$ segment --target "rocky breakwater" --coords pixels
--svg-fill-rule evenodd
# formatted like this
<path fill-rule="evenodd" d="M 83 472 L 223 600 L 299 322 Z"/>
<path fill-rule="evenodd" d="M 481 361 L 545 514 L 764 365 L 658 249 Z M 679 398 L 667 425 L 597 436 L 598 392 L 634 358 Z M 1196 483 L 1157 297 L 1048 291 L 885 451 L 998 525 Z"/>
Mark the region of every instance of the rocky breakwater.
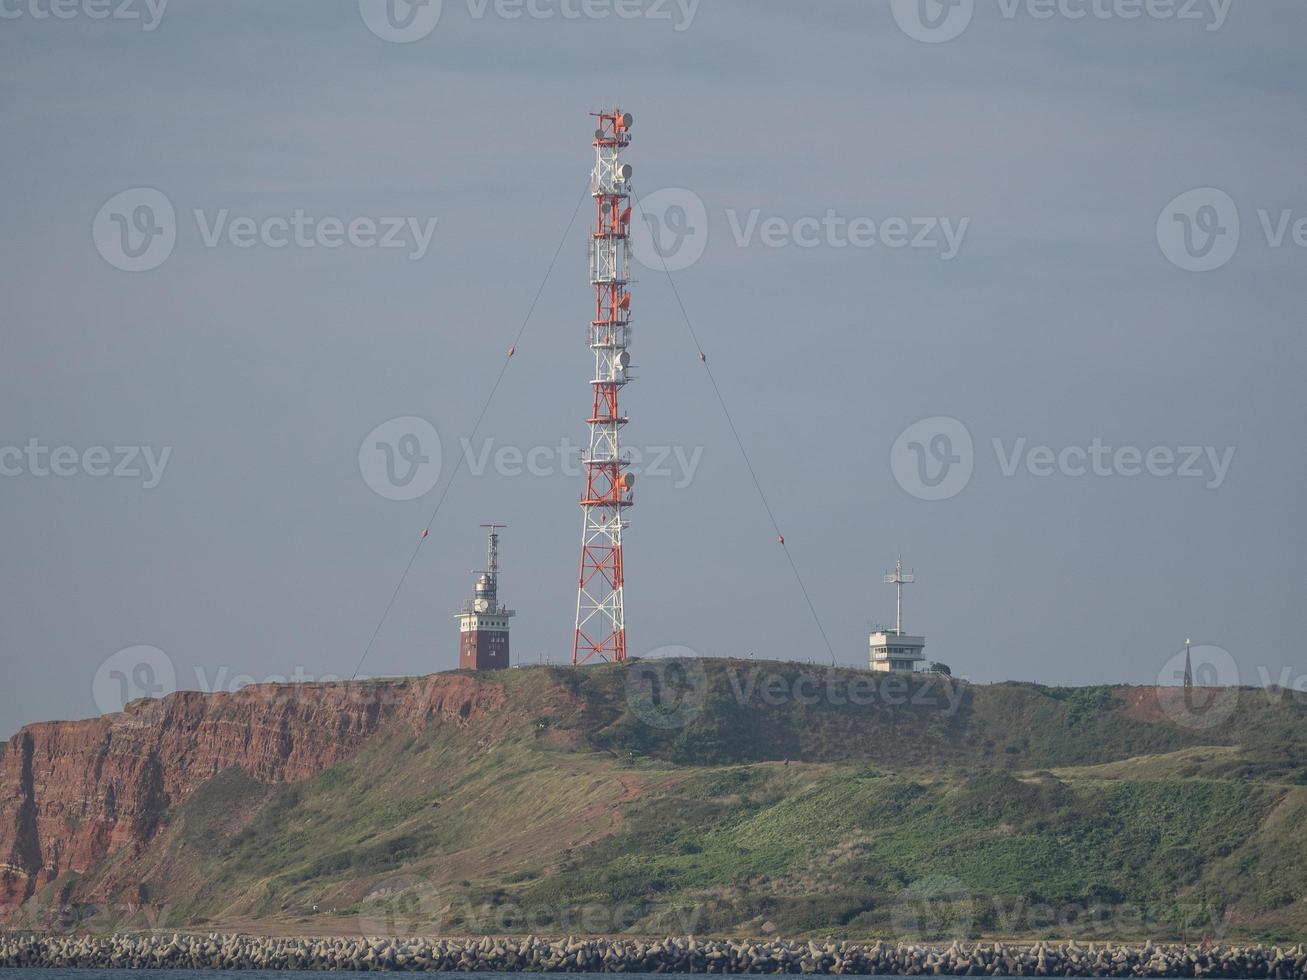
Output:
<path fill-rule="evenodd" d="M 169 810 L 210 778 L 237 766 L 258 781 L 274 784 L 306 779 L 346 758 L 389 721 L 405 724 L 416 730 L 441 720 L 461 724 L 500 709 L 503 688 L 463 675 L 436 675 L 404 681 L 252 685 L 234 693 L 179 692 L 162 699 L 134 702 L 122 712 L 84 721 L 33 724 L 21 730 L 0 753 L 0 923 L 7 919 L 41 887 L 68 871 L 81 873 L 120 847 L 143 847 L 166 822 Z"/>
<path fill-rule="evenodd" d="M 697 940 L 689 937 L 658 940 L 501 938 L 422 940 L 344 938 L 318 939 L 260 938 L 217 934 L 205 936 L 126 936 L 95 938 L 22 936 L 0 939 L 0 967 L 63 968 L 414 971 L 627 972 L 885 975 L 1298 978 L 1307 977 L 1307 948 L 1297 947 L 1080 944 L 955 943 L 947 947 L 876 943 Z"/>

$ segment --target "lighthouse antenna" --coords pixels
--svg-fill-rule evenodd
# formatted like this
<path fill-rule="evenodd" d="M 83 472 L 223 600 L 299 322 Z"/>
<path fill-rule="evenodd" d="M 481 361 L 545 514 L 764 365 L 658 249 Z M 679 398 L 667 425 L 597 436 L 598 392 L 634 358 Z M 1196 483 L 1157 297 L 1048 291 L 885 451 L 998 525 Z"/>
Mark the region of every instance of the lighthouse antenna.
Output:
<path fill-rule="evenodd" d="M 497 583 L 498 561 L 498 544 L 499 536 L 497 531 L 509 527 L 505 524 L 488 523 L 480 525 L 483 529 L 487 529 L 488 537 L 486 573 L 492 585 Z"/>
<path fill-rule="evenodd" d="M 498 555 L 499 531 L 508 525 L 493 523 L 480 525 L 488 532 L 486 569 L 475 578 L 472 598 L 465 601 L 457 615 L 459 623 L 459 665 L 463 670 L 486 671 L 507 669 L 511 665 L 509 644 L 510 632 L 510 620 L 517 614 L 500 601 L 497 579 L 499 566 Z"/>

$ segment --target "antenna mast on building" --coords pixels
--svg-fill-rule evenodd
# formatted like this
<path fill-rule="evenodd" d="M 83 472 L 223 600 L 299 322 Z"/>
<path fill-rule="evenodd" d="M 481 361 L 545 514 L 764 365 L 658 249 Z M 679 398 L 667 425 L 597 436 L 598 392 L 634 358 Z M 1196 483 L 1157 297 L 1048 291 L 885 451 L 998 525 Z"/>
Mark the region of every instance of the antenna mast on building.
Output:
<path fill-rule="evenodd" d="M 870 668 L 875 672 L 911 673 L 915 670 L 916 664 L 924 660 L 925 637 L 921 635 L 909 635 L 904 632 L 902 612 L 902 585 L 914 583 L 916 576 L 912 573 L 904 573 L 900 554 L 897 560 L 894 572 L 885 574 L 882 581 L 896 586 L 896 624 L 892 632 L 887 628 L 875 628 L 870 637 Z"/>
<path fill-rule="evenodd" d="M 480 524 L 483 529 L 488 529 L 488 546 L 486 570 L 490 586 L 497 588 L 498 560 L 498 546 L 499 538 L 498 531 L 507 528 L 506 524 Z"/>
<path fill-rule="evenodd" d="M 634 475 L 625 471 L 629 461 L 621 454 L 619 433 L 628 420 L 618 409 L 618 392 L 629 382 L 630 353 L 629 241 L 631 166 L 620 161 L 620 153 L 629 143 L 633 116 L 616 109 L 594 113 L 600 124 L 594 135 L 595 159 L 590 188 L 596 207 L 596 225 L 590 236 L 590 279 L 595 291 L 594 315 L 588 329 L 588 344 L 595 357 L 589 449 L 583 460 L 586 484 L 581 502 L 583 517 L 580 570 L 572 662 L 575 666 L 596 658 L 606 661 L 626 661 L 627 651 L 624 614 L 623 513 L 633 502 Z"/>
<path fill-rule="evenodd" d="M 912 573 L 903 573 L 901 554 L 897 559 L 894 573 L 886 573 L 883 582 L 896 585 L 896 622 L 895 633 L 903 635 L 902 609 L 903 585 L 913 583 L 916 576 Z"/>

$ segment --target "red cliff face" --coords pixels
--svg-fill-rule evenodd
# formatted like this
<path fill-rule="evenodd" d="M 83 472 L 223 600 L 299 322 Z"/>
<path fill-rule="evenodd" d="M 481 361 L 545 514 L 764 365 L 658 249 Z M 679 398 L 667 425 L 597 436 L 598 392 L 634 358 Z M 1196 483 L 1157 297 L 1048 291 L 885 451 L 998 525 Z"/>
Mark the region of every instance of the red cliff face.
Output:
<path fill-rule="evenodd" d="M 38 889 L 67 871 L 81 872 L 121 846 L 142 847 L 155 833 L 168 810 L 216 774 L 238 766 L 263 783 L 284 783 L 308 778 L 348 757 L 386 723 L 406 725 L 415 731 L 438 722 L 466 723 L 502 707 L 502 688 L 466 676 L 440 675 L 396 682 L 253 686 L 234 694 L 177 693 L 161 701 L 138 702 L 121 713 L 87 721 L 42 723 L 23 728 L 10 742 L 0 761 L 0 922 L 8 917 Z"/>

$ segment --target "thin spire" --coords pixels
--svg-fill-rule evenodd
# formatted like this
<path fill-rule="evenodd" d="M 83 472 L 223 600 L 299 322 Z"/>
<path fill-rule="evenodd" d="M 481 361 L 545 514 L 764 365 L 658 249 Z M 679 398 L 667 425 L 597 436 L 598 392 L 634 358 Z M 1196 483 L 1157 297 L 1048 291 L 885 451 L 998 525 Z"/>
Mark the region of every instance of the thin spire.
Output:
<path fill-rule="evenodd" d="M 901 553 L 897 559 L 894 573 L 887 573 L 884 577 L 884 582 L 896 585 L 896 620 L 895 633 L 903 636 L 902 613 L 902 588 L 904 584 L 912 584 L 915 580 L 915 574 L 903 572 Z"/>

